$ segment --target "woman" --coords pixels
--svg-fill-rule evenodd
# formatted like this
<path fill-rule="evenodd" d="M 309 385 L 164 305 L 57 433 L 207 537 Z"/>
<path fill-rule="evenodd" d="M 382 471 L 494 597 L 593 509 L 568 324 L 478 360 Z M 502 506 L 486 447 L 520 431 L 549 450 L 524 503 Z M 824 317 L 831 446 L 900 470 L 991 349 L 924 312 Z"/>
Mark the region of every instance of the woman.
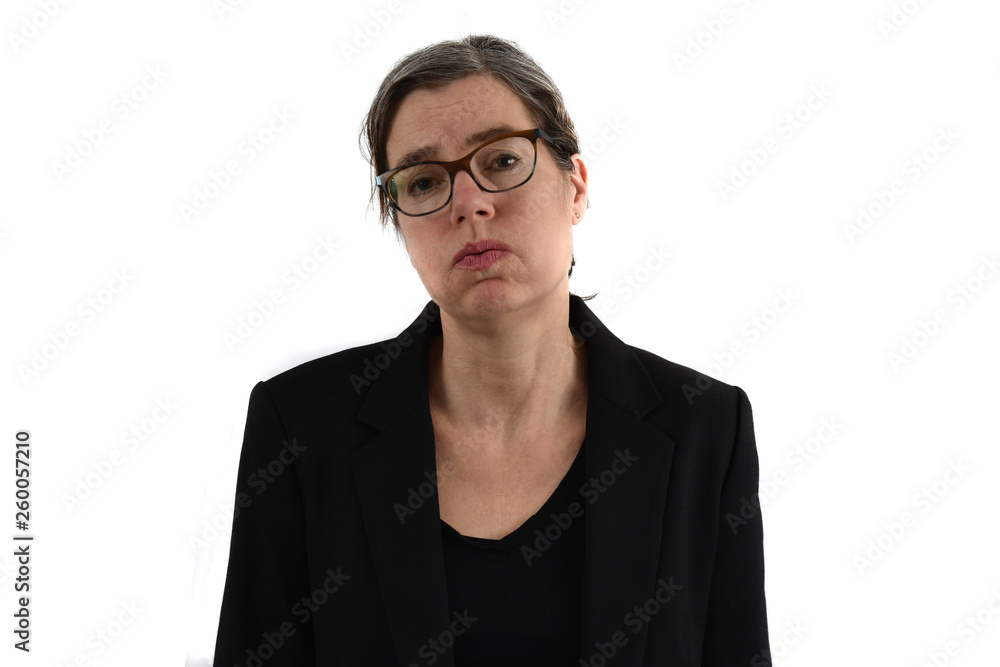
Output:
<path fill-rule="evenodd" d="M 750 404 L 744 392 L 619 341 L 569 289 L 573 229 L 587 209 L 587 171 L 559 91 L 538 65 L 513 44 L 489 35 L 431 45 L 398 61 L 375 96 L 363 132 L 375 171 L 383 225 L 391 220 L 432 300 L 399 337 L 316 359 L 256 385 L 251 395 L 237 490 L 237 507 L 215 659 L 215 665 L 766 665 L 769 661 L 763 578 L 762 524 L 756 497 L 758 470 Z"/>

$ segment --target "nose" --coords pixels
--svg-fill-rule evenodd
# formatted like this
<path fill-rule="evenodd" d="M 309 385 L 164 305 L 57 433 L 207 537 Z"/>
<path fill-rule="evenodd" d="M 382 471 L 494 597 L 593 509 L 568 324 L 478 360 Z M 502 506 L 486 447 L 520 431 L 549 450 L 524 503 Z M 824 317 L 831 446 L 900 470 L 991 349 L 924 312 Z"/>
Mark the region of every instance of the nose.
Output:
<path fill-rule="evenodd" d="M 485 218 L 492 217 L 493 213 L 492 194 L 483 191 L 476 183 L 469 172 L 463 168 L 454 173 L 454 179 L 451 206 L 451 218 L 453 223 L 457 224 L 465 221 L 472 217 L 479 216 Z"/>

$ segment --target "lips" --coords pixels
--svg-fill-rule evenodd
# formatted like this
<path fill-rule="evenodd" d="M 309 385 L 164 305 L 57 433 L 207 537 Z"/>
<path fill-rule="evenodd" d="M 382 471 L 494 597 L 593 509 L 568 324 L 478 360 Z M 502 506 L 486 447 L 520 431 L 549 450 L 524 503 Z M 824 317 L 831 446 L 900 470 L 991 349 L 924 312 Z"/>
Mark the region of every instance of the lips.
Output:
<path fill-rule="evenodd" d="M 475 265 L 483 264 L 482 260 L 491 259 L 495 261 L 510 251 L 510 247 L 501 242 L 487 239 L 485 240 L 467 244 L 453 256 L 453 265 L 461 265 L 471 268 Z M 477 260 L 469 256 L 483 256 L 481 260 Z"/>

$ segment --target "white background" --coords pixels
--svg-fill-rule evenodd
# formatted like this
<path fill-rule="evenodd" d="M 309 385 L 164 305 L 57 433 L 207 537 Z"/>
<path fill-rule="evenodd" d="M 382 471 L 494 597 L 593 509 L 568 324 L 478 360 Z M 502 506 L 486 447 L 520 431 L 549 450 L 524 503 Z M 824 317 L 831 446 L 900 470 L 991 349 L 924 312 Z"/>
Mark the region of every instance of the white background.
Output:
<path fill-rule="evenodd" d="M 996 207 L 1000 65 L 999 4 L 985 0 L 942 2 L 750 0 L 691 3 L 398 1 L 337 4 L 313 2 L 48 2 L 7 0 L 0 16 L 0 306 L 3 310 L 0 427 L 6 453 L 0 484 L 3 543 L 13 545 L 13 443 L 19 428 L 32 435 L 32 654 L 13 650 L 14 546 L 0 548 L 3 664 L 209 665 L 226 567 L 233 495 L 247 401 L 253 384 L 308 359 L 398 334 L 429 299 L 400 246 L 367 209 L 371 173 L 358 150 L 358 128 L 378 83 L 398 57 L 436 40 L 489 31 L 516 41 L 550 73 L 564 93 L 588 157 L 592 207 L 575 232 L 574 293 L 599 295 L 590 305 L 622 340 L 746 389 L 753 404 L 764 505 L 767 599 L 772 648 L 777 665 L 923 665 L 955 641 L 948 665 L 993 665 L 1000 652 L 1000 544 L 996 519 L 999 281 L 988 263 L 1000 254 Z M 224 339 L 276 288 L 286 299 L 233 350 Z M 231 159 L 241 171 L 189 220 L 181 212 Z M 266 128 L 277 108 L 295 117 L 249 160 L 240 145 Z M 319 238 L 339 245 L 332 258 L 309 264 Z M 282 278 L 295 264 L 315 269 L 296 289 Z M 852 233 L 861 206 L 877 214 Z M 178 406 L 159 423 L 157 400 Z M 915 518 L 894 538 L 885 526 Z M 783 290 L 792 306 L 770 311 Z M 133 427 L 145 432 L 141 441 L 122 440 Z M 112 129 L 90 145 L 104 118 Z M 97 639 L 99 630 L 118 635 L 110 645 Z M 983 626 L 963 625 L 979 611 Z M 808 462 L 794 452 L 811 446 Z"/>

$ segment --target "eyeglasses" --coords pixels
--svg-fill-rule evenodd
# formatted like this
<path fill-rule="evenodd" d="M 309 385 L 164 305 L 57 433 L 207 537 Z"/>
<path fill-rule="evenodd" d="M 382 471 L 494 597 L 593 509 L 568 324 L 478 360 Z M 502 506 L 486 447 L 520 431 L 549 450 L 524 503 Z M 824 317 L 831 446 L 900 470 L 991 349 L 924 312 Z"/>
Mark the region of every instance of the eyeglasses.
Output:
<path fill-rule="evenodd" d="M 449 162 L 426 161 L 398 167 L 376 176 L 376 184 L 386 195 L 390 204 L 400 212 L 411 217 L 427 215 L 438 211 L 448 205 L 452 198 L 455 174 L 460 170 L 466 170 L 481 190 L 492 193 L 504 192 L 525 184 L 532 177 L 537 161 L 536 141 L 540 137 L 553 144 L 552 139 L 541 128 L 501 135 L 480 146 L 461 159 Z"/>

